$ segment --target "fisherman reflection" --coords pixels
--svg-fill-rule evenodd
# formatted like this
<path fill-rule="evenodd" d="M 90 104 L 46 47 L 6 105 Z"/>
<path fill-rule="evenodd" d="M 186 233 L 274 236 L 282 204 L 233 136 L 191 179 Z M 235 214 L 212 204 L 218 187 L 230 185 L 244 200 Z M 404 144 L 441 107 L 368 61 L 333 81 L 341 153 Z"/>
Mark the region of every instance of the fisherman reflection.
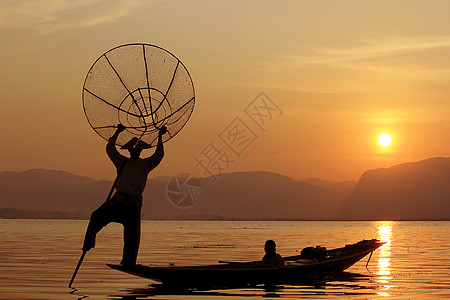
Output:
<path fill-rule="evenodd" d="M 282 258 L 280 254 L 276 253 L 276 243 L 272 240 L 267 240 L 265 243 L 265 254 L 261 262 L 262 264 L 266 265 L 284 267 L 285 265 L 284 259 Z"/>
<path fill-rule="evenodd" d="M 121 265 L 132 265 L 136 264 L 140 240 L 141 218 L 142 196 L 147 180 L 148 173 L 158 166 L 164 155 L 162 136 L 167 131 L 164 125 L 160 130 L 158 136 L 158 140 L 156 149 L 153 155 L 142 160 L 140 156 L 142 149 L 150 147 L 149 145 L 135 138 L 122 147 L 122 149 L 128 149 L 130 155 L 130 159 L 120 154 L 115 145 L 118 137 L 121 132 L 125 130 L 124 126 L 119 124 L 115 133 L 109 140 L 107 144 L 106 150 L 109 157 L 117 169 L 116 189 L 116 193 L 92 213 L 85 237 L 82 251 L 86 252 L 95 247 L 95 238 L 97 233 L 110 222 L 114 222 L 121 223 L 124 227 L 124 243 Z"/>

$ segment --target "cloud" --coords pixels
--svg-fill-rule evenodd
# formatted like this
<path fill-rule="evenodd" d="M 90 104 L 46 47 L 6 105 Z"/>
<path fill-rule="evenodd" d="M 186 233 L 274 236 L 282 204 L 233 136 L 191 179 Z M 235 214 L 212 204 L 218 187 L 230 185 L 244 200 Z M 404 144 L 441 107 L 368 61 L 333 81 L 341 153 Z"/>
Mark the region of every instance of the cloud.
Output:
<path fill-rule="evenodd" d="M 312 67 L 317 69 L 318 65 L 328 68 L 349 68 L 364 69 L 378 71 L 391 71 L 405 68 L 405 70 L 419 66 L 433 67 L 440 70 L 446 69 L 448 64 L 441 63 L 449 60 L 447 53 L 448 53 L 450 45 L 450 36 L 420 36 L 418 37 L 391 37 L 354 40 L 343 45 L 333 46 L 302 45 L 295 53 L 280 52 L 268 58 L 263 62 L 259 64 L 260 68 L 280 71 L 284 71 L 301 68 Z"/>
<path fill-rule="evenodd" d="M 313 58 L 311 61 L 329 63 L 347 61 L 354 61 L 364 59 L 369 59 L 389 56 L 411 52 L 415 52 L 433 49 L 450 47 L 450 36 L 438 36 L 434 37 L 413 37 L 409 38 L 403 37 L 394 37 L 378 39 L 374 39 L 363 41 L 360 46 L 356 46 L 344 48 L 320 48 L 316 50 L 321 57 L 315 60 Z"/>
<path fill-rule="evenodd" d="M 127 0 L 79 0 L 75 1 L 55 0 L 24 0 L 20 1 L 12 0 L 7 1 L 2 1 L 0 5 L 0 28 L 5 28 L 34 30 L 40 33 L 46 34 L 65 29 L 77 27 L 86 28 L 114 22 L 146 6 L 150 5 L 153 1 Z"/>
<path fill-rule="evenodd" d="M 431 51 L 437 52 L 442 51 L 447 52 L 450 45 L 450 36 L 420 36 L 418 37 L 390 37 L 357 41 L 350 45 L 338 47 L 315 47 L 309 55 L 295 56 L 296 55 L 289 56 L 291 61 L 295 61 L 298 64 L 320 64 L 332 67 L 362 68 L 377 71 L 390 71 L 402 69 L 406 71 L 417 66 L 434 66 L 439 69 L 446 68 L 440 63 L 436 62 L 440 59 L 435 55 L 429 55 Z M 446 59 L 446 55 L 442 56 Z"/>
<path fill-rule="evenodd" d="M 420 36 L 412 37 L 398 36 L 374 38 L 355 38 L 351 41 L 347 40 L 338 41 L 337 45 L 320 45 L 312 43 L 295 47 L 288 52 L 284 50 L 255 63 L 262 78 L 271 78 L 263 84 L 276 88 L 287 90 L 299 90 L 308 92 L 337 93 L 357 93 L 397 91 L 402 92 L 422 85 L 422 92 L 435 93 L 441 90 L 447 92 L 448 80 L 450 73 L 450 58 L 448 54 L 450 46 L 450 36 L 442 36 Z M 270 74 L 277 74 L 276 78 Z"/>

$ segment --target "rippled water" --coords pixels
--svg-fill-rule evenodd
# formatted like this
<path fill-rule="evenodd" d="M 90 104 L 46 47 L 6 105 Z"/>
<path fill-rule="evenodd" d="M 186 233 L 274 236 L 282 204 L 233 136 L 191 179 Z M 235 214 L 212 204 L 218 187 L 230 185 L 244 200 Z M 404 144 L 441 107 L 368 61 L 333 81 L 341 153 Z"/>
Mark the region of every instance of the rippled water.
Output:
<path fill-rule="evenodd" d="M 263 252 L 263 245 L 266 239 L 274 239 L 277 243 L 278 252 L 285 256 L 294 255 L 304 247 L 320 245 L 330 248 L 340 247 L 364 239 L 377 238 L 388 242 L 373 254 L 368 269 L 365 268 L 367 257 L 349 269 L 344 276 L 327 281 L 323 280 L 299 285 L 287 285 L 270 288 L 259 286 L 249 288 L 182 292 L 162 290 L 159 285 L 148 285 L 154 282 L 109 269 L 104 263 L 118 263 L 121 257 L 122 239 L 122 227 L 118 224 L 110 224 L 98 235 L 96 248 L 87 254 L 73 285 L 76 289 L 71 289 L 67 286 L 81 253 L 81 246 L 87 221 L 61 220 L 0 220 L 0 299 L 194 299 L 226 299 L 277 297 L 288 299 L 309 298 L 333 298 L 344 299 L 353 298 L 438 299 L 450 298 L 450 222 L 325 222 L 231 221 L 143 221 L 143 231 L 138 263 L 150 265 L 190 265 L 213 264 L 220 260 L 241 261 L 261 259 Z"/>

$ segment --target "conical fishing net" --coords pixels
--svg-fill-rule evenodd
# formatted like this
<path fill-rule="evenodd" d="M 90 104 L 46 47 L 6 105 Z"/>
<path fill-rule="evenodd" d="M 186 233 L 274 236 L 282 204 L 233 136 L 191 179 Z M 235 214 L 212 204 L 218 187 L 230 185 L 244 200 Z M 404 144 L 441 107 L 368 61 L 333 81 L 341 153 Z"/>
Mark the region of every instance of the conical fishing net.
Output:
<path fill-rule="evenodd" d="M 114 134 L 118 123 L 125 125 L 126 129 L 119 137 L 116 144 L 122 146 L 128 143 L 132 140 L 145 142 L 150 148 L 156 145 L 159 128 L 167 126 L 167 134 L 163 135 L 163 141 L 169 140 L 181 130 L 189 119 L 194 107 L 195 97 L 193 82 L 186 68 L 179 59 L 169 52 L 159 47 L 148 44 L 126 44 L 107 51 L 94 62 L 85 79 L 83 90 L 83 107 L 88 121 L 97 134 L 106 140 Z"/>

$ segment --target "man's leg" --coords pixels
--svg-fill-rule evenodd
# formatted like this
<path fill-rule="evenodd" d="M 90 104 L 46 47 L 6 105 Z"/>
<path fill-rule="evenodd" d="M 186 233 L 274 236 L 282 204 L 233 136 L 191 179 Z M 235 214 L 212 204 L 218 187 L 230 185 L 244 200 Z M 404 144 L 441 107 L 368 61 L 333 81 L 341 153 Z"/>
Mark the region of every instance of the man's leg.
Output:
<path fill-rule="evenodd" d="M 124 241 L 123 254 L 121 264 L 124 265 L 135 265 L 136 263 L 139 248 L 140 240 L 141 223 L 140 214 L 140 208 L 136 207 L 131 207 L 129 211 L 127 218 L 123 221 L 124 231 Z"/>
<path fill-rule="evenodd" d="M 90 221 L 88 227 L 86 231 L 85 237 L 83 245 L 83 251 L 89 251 L 90 249 L 95 247 L 95 242 L 96 234 L 105 226 L 111 222 L 111 207 L 103 204 L 91 214 Z"/>

